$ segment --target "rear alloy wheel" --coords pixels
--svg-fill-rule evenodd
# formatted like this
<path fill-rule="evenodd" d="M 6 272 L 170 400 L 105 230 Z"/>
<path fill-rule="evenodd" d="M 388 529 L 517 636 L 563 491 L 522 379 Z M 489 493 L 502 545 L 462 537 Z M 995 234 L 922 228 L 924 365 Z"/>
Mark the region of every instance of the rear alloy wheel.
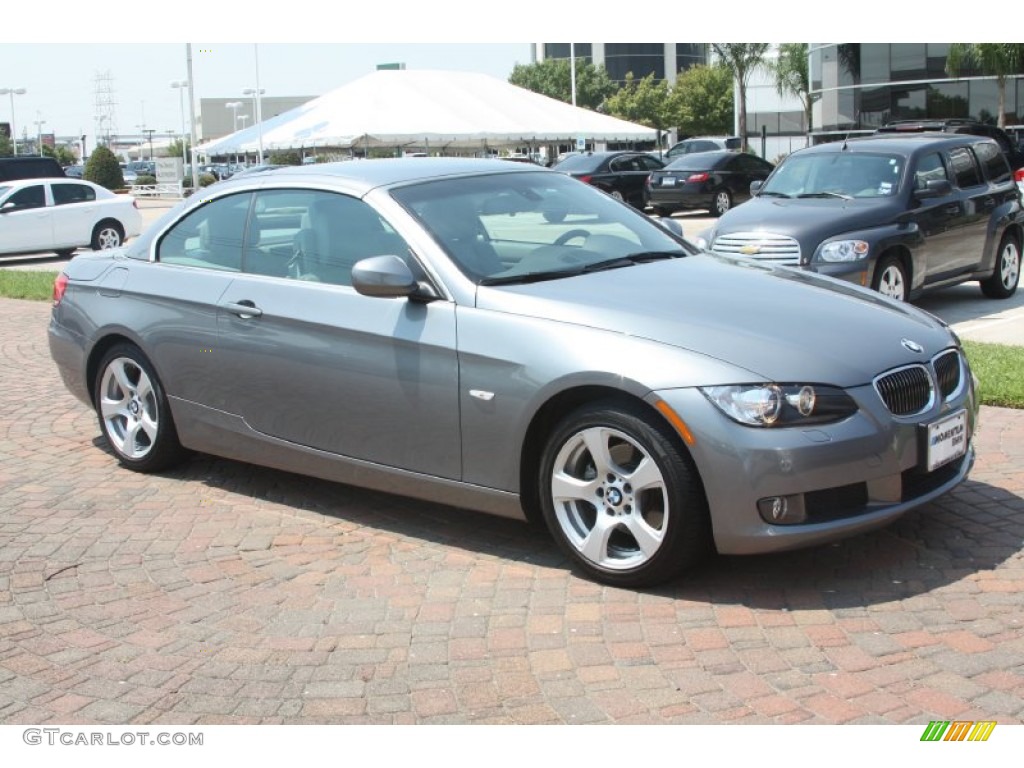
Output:
<path fill-rule="evenodd" d="M 624 201 L 624 197 L 623 197 L 622 193 L 617 190 L 613 190 L 609 192 L 611 197 L 619 201 Z"/>
<path fill-rule="evenodd" d="M 91 246 L 93 250 L 103 250 L 116 248 L 122 245 L 124 241 L 124 232 L 119 222 L 108 220 L 98 224 L 94 229 L 91 241 Z"/>
<path fill-rule="evenodd" d="M 109 350 L 100 363 L 95 384 L 94 401 L 102 432 L 121 463 L 128 468 L 142 472 L 154 472 L 171 466 L 184 458 L 185 452 L 179 442 L 166 397 L 159 380 L 150 363 L 138 348 L 130 344 L 119 344 Z"/>
<path fill-rule="evenodd" d="M 714 216 L 719 217 L 723 215 L 731 209 L 732 205 L 732 199 L 728 190 L 723 190 L 718 191 L 715 195 L 714 201 L 711 212 Z"/>
<path fill-rule="evenodd" d="M 883 295 L 901 302 L 907 300 L 908 286 L 908 279 L 905 268 L 900 260 L 893 256 L 887 256 L 880 260 L 876 267 L 872 288 Z"/>
<path fill-rule="evenodd" d="M 1005 234 L 1000 243 L 995 267 L 991 276 L 980 283 L 983 294 L 989 298 L 1002 299 L 1011 297 L 1015 292 L 1019 283 L 1021 264 L 1021 253 L 1019 244 L 1011 234 Z"/>
<path fill-rule="evenodd" d="M 626 587 L 650 586 L 668 581 L 699 560 L 709 550 L 708 513 L 704 493 L 691 459 L 670 435 L 668 429 L 636 406 L 613 403 L 597 403 L 581 407 L 566 417 L 554 431 L 541 460 L 541 504 L 546 523 L 562 549 L 590 577 L 603 583 Z"/>

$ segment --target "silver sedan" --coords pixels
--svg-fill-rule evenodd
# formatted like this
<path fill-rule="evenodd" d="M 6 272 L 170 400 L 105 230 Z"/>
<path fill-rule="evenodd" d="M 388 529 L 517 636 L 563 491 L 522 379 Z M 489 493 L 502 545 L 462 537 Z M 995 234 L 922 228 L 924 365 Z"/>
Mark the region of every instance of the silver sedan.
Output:
<path fill-rule="evenodd" d="M 137 471 L 161 471 L 197 451 L 510 517 L 542 520 L 577 567 L 590 578 L 621 586 L 645 586 L 673 579 L 708 552 L 757 553 L 813 545 L 881 526 L 961 483 L 972 465 L 977 408 L 974 379 L 955 335 L 927 313 L 848 284 L 786 268 L 700 253 L 669 227 L 562 173 L 497 161 L 417 158 L 329 164 L 276 170 L 220 183 L 183 202 L 126 249 L 76 257 L 58 279 L 49 337 L 52 355 L 69 389 L 97 412 L 100 430 L 124 466 Z"/>

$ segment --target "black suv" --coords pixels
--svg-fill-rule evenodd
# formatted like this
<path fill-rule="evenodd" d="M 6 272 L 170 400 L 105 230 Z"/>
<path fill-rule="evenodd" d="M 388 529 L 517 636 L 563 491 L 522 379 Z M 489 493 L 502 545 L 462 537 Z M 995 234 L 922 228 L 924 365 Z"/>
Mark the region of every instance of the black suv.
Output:
<path fill-rule="evenodd" d="M 59 163 L 53 158 L 34 156 L 21 156 L 0 158 L 0 182 L 17 180 L 29 178 L 41 178 L 62 177 L 66 175 Z"/>
<path fill-rule="evenodd" d="M 701 239 L 707 250 L 801 268 L 868 286 L 896 300 L 909 300 L 931 289 L 979 279 L 984 295 L 1004 299 L 1015 293 L 1019 279 L 1024 221 L 1020 195 L 1003 152 L 994 140 L 965 134 L 908 133 L 899 135 L 883 134 L 805 148 L 786 157 L 763 184 L 750 185 L 755 197 L 725 214 Z"/>
<path fill-rule="evenodd" d="M 908 120 L 893 121 L 878 129 L 877 133 L 939 132 L 967 134 L 991 138 L 997 142 L 1004 153 L 1011 168 L 1014 172 L 1015 181 L 1020 185 L 1024 183 L 1024 153 L 1020 149 L 1019 144 L 1003 129 L 976 120 L 952 118 L 946 119 Z"/>

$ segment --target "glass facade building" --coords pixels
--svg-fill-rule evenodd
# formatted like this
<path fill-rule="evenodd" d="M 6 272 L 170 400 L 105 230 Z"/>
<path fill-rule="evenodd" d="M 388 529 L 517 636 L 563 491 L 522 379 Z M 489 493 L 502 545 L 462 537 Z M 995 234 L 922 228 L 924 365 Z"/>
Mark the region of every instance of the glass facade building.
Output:
<path fill-rule="evenodd" d="M 964 68 L 955 80 L 945 72 L 950 43 L 857 43 L 829 44 L 813 43 L 809 45 L 811 92 L 816 101 L 813 108 L 814 139 L 827 140 L 843 135 L 872 131 L 888 122 L 896 120 L 930 118 L 972 118 L 995 125 L 998 117 L 998 89 L 995 77 L 985 77 L 976 69 Z M 1024 124 L 1024 71 L 1022 67 L 1021 75 L 1007 79 L 1005 94 L 1006 126 Z"/>
<path fill-rule="evenodd" d="M 627 74 L 632 73 L 635 79 L 639 80 L 653 73 L 656 79 L 674 82 L 676 74 L 698 64 L 706 64 L 708 60 L 708 43 L 573 43 L 576 59 L 584 59 L 589 63 L 603 66 L 612 80 L 621 83 L 625 82 Z M 570 43 L 542 43 L 537 46 L 540 59 L 570 58 Z"/>

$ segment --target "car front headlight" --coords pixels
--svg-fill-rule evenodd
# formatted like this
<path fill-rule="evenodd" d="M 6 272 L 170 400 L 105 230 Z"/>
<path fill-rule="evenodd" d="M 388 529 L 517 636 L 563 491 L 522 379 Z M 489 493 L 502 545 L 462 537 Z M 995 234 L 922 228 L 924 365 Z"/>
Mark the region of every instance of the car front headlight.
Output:
<path fill-rule="evenodd" d="M 827 243 L 821 247 L 819 254 L 821 260 L 828 262 L 849 262 L 867 258 L 869 251 L 869 244 L 861 240 L 841 240 Z"/>
<path fill-rule="evenodd" d="M 858 410 L 853 399 L 840 388 L 822 385 L 782 384 L 763 384 L 726 385 L 701 388 L 701 392 L 728 417 L 742 424 L 760 427 L 800 426 L 833 422 L 846 418 Z"/>

